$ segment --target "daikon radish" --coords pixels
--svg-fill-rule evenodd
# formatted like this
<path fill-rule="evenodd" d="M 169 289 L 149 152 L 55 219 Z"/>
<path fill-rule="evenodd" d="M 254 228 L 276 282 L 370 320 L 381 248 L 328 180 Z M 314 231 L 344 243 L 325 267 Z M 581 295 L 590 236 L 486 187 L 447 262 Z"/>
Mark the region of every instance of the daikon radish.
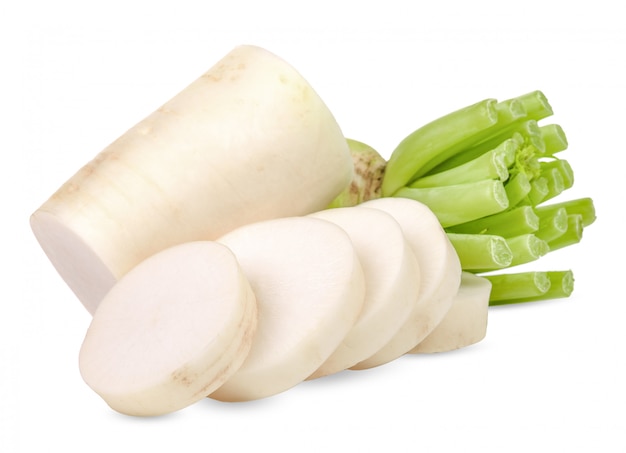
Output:
<path fill-rule="evenodd" d="M 438 326 L 409 353 L 430 353 L 450 351 L 475 344 L 482 340 L 486 335 L 491 284 L 488 279 L 463 271 L 459 290 L 453 301 L 453 305 Z"/>
<path fill-rule="evenodd" d="M 363 306 L 365 286 L 362 268 L 348 235 L 340 227 L 327 221 L 309 217 L 292 217 L 265 221 L 238 228 L 218 240 L 233 251 L 250 283 L 258 301 L 258 327 L 250 353 L 238 371 L 224 384 L 209 396 L 224 401 L 242 401 L 258 399 L 280 393 L 300 383 L 318 369 L 340 344 L 354 324 Z"/>
<path fill-rule="evenodd" d="M 420 286 L 420 273 L 417 260 L 397 221 L 390 215 L 380 210 L 357 207 L 330 209 L 311 214 L 311 216 L 333 222 L 347 232 L 354 246 L 365 275 L 365 299 L 363 308 L 355 324 L 338 348 L 310 378 L 316 378 L 337 372 L 348 368 L 371 356 L 388 342 L 405 322 L 414 305 Z"/>
<path fill-rule="evenodd" d="M 378 366 L 396 359 L 417 346 L 441 321 L 451 306 L 460 284 L 461 276 L 461 267 L 457 254 L 436 217 L 429 208 L 420 202 L 403 198 L 382 198 L 365 202 L 361 206 L 382 210 L 392 215 L 400 225 L 417 258 L 421 275 L 420 280 L 420 291 L 412 311 L 407 320 L 389 342 L 373 355 L 357 364 L 351 369 L 364 369 Z"/>
<path fill-rule="evenodd" d="M 213 242 L 192 242 L 166 249 L 145 260 L 120 279 L 102 301 L 95 313 L 81 347 L 79 358 L 80 371 L 85 382 L 115 410 L 125 414 L 139 416 L 154 416 L 176 411 L 204 398 L 229 378 L 242 364 L 250 349 L 256 325 L 256 304 L 254 294 L 232 252 L 223 245 Z"/>
<path fill-rule="evenodd" d="M 234 49 L 204 74 L 157 110 L 122 135 L 73 176 L 32 215 L 31 224 L 36 238 L 58 272 L 88 310 L 93 313 L 101 299 L 119 278 L 144 259 L 167 247 L 185 242 L 214 239 L 239 226 L 266 219 L 307 214 L 323 209 L 351 182 L 353 166 L 346 140 L 330 111 L 304 78 L 282 59 L 259 47 L 241 46 Z"/>

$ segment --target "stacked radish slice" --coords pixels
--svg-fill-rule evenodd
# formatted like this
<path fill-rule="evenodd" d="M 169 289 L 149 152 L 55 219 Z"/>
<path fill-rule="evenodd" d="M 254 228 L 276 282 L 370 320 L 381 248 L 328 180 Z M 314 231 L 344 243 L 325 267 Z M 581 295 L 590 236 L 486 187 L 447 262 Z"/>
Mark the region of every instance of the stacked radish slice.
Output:
<path fill-rule="evenodd" d="M 466 290 L 459 259 L 435 215 L 418 201 L 399 198 L 374 199 L 349 208 L 327 209 L 373 162 L 364 158 L 355 167 L 350 146 L 329 109 L 304 78 L 284 60 L 256 46 L 238 46 L 170 100 L 119 137 L 61 186 L 31 217 L 32 230 L 52 264 L 93 317 L 80 352 L 80 371 L 86 383 L 117 411 L 138 416 L 157 415 L 179 410 L 205 397 L 226 401 L 246 401 L 278 394 L 308 379 L 318 378 L 347 369 L 363 369 L 382 365 L 407 353 L 452 349 L 477 341 L 485 335 L 489 283 L 480 279 L 480 290 Z M 444 333 L 458 328 L 461 336 Z M 379 183 L 383 169 L 374 173 Z"/>
<path fill-rule="evenodd" d="M 475 343 L 485 336 L 490 283 L 481 277 L 462 275 L 458 259 L 434 215 L 421 202 L 390 197 L 350 208 L 329 209 L 315 214 L 267 220 L 242 226 L 214 241 L 196 241 L 170 247 L 141 262 L 115 284 L 98 306 L 80 351 L 80 370 L 85 382 L 115 410 L 130 415 L 157 415 L 179 410 L 208 396 L 223 401 L 247 401 L 276 395 L 307 379 L 317 378 L 350 368 L 361 369 L 380 365 L 410 352 L 432 352 L 453 349 Z"/>

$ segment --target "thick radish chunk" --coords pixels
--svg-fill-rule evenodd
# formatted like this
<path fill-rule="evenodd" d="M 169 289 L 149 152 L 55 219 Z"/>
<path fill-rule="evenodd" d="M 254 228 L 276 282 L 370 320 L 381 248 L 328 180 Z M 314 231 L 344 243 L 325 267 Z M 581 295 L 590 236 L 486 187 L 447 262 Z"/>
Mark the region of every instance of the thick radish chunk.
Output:
<path fill-rule="evenodd" d="M 58 272 L 91 314 L 104 295 L 119 278 L 144 259 L 167 247 L 184 242 L 214 239 L 241 225 L 272 218 L 302 215 L 324 209 L 351 181 L 353 166 L 346 140 L 330 111 L 304 78 L 284 61 L 263 49 L 252 46 L 241 46 L 234 49 L 208 71 L 157 110 L 122 135 L 73 176 L 32 215 L 31 224 L 35 235 Z"/>
<path fill-rule="evenodd" d="M 467 272 L 463 272 L 460 287 L 452 306 L 439 325 L 421 342 L 409 353 L 430 353 L 451 351 L 474 344 L 482 340 L 486 335 L 489 301 L 491 289 L 491 284 L 489 280 Z"/>
<path fill-rule="evenodd" d="M 403 231 L 417 258 L 420 271 L 420 291 L 412 311 L 407 320 L 387 344 L 369 358 L 355 365 L 352 369 L 364 369 L 378 366 L 396 359 L 417 346 L 441 321 L 451 306 L 459 287 L 462 273 L 459 259 L 452 245 L 436 217 L 429 208 L 419 202 L 403 198 L 381 198 L 363 203 L 361 206 L 383 210 L 393 216 L 401 226 Z"/>
<path fill-rule="evenodd" d="M 171 247 L 145 260 L 124 276 L 103 299 L 91 322 L 80 351 L 79 359 L 80 371 L 87 384 L 115 410 L 125 414 L 139 416 L 154 416 L 176 411 L 204 398 L 222 384 L 237 370 L 250 350 L 256 325 L 256 306 L 254 294 L 232 252 L 222 245 L 214 242 L 194 242 Z"/>
<path fill-rule="evenodd" d="M 242 401 L 258 399 L 280 393 L 300 383 L 313 373 L 331 354 L 343 340 L 355 322 L 363 306 L 365 285 L 362 269 L 348 235 L 338 226 L 324 220 L 307 217 L 292 217 L 266 221 L 241 227 L 218 240 L 234 252 L 257 297 L 259 314 L 257 331 L 250 353 L 239 370 L 223 385 L 210 396 L 220 401 Z"/>
<path fill-rule="evenodd" d="M 364 272 L 365 280 L 365 299 L 363 308 L 355 324 L 339 347 L 310 378 L 317 378 L 349 368 L 372 355 L 386 344 L 405 322 L 413 307 L 419 291 L 420 273 L 417 260 L 397 221 L 390 215 L 380 210 L 357 206 L 325 210 L 311 215 L 335 223 L 347 232 L 351 239 Z"/>

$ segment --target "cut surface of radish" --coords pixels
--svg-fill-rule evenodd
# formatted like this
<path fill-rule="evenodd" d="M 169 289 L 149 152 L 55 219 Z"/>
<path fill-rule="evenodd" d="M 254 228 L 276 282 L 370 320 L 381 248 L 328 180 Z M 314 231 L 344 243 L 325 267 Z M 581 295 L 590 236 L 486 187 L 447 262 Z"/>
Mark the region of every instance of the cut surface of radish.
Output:
<path fill-rule="evenodd" d="M 491 284 L 489 280 L 467 272 L 463 272 L 460 288 L 454 299 L 452 306 L 441 322 L 426 338 L 409 352 L 414 353 L 430 353 L 451 351 L 477 343 L 483 339 L 486 335 L 488 316 L 489 300 L 491 289 Z"/>
<path fill-rule="evenodd" d="M 417 260 L 397 221 L 390 215 L 381 210 L 358 206 L 325 210 L 310 215 L 334 223 L 347 232 L 354 246 L 365 275 L 365 299 L 363 308 L 355 324 L 341 344 L 316 372 L 309 378 L 317 378 L 349 368 L 372 355 L 386 344 L 405 322 L 413 307 L 419 291 L 420 273 Z"/>
<path fill-rule="evenodd" d="M 144 259 L 165 248 L 184 242 L 214 239 L 241 225 L 265 219 L 306 214 L 323 209 L 349 184 L 353 173 L 353 165 L 347 143 L 334 117 L 307 81 L 291 66 L 266 50 L 253 46 L 238 46 L 199 78 L 108 146 L 59 188 L 31 217 L 32 229 L 42 248 L 58 272 L 90 313 L 94 312 L 100 300 L 119 278 Z"/>
<path fill-rule="evenodd" d="M 420 282 L 420 291 L 412 311 L 407 320 L 390 341 L 372 356 L 357 364 L 350 369 L 364 369 L 378 366 L 396 359 L 417 346 L 441 321 L 451 306 L 459 287 L 462 273 L 459 259 L 457 254 L 436 217 L 428 207 L 419 202 L 404 198 L 382 198 L 365 202 L 360 206 L 382 210 L 393 216 L 400 225 L 417 258 L 421 275 Z"/>
<path fill-rule="evenodd" d="M 120 279 L 102 301 L 89 326 L 79 354 L 80 371 L 84 380 L 112 409 L 125 414 L 139 416 L 161 415 L 181 409 L 204 398 L 229 378 L 239 367 L 250 350 L 256 325 L 256 304 L 254 294 L 233 253 L 223 245 L 213 242 L 191 242 L 169 248 L 145 260 Z"/>
<path fill-rule="evenodd" d="M 220 401 L 244 401 L 262 398 L 282 392 L 300 383 L 313 373 L 339 345 L 355 322 L 363 306 L 365 286 L 363 272 L 352 244 L 345 231 L 328 221 L 309 217 L 291 217 L 260 222 L 239 228 L 217 240 L 231 249 L 237 258 L 256 295 L 258 304 L 258 327 L 250 353 L 238 371 L 210 396 Z"/>

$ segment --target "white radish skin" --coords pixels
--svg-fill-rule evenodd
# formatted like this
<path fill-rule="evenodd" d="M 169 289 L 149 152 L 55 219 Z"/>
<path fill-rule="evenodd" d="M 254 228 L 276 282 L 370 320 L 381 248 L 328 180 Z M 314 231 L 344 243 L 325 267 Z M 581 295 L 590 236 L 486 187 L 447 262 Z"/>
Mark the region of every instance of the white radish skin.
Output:
<path fill-rule="evenodd" d="M 384 211 L 357 206 L 324 210 L 310 215 L 335 223 L 347 232 L 354 246 L 365 275 L 365 299 L 363 308 L 355 324 L 341 344 L 310 378 L 317 378 L 347 369 L 372 355 L 387 343 L 404 323 L 412 310 L 420 288 L 420 273 L 416 257 L 406 239 L 398 222 Z"/>
<path fill-rule="evenodd" d="M 467 272 L 463 272 L 459 290 L 453 301 L 453 305 L 439 325 L 421 342 L 409 353 L 433 353 L 450 351 L 472 345 L 482 340 L 486 335 L 488 315 L 489 299 L 492 284 L 486 279 Z"/>
<path fill-rule="evenodd" d="M 94 312 L 100 300 L 119 278 L 144 259 L 167 247 L 185 242 L 214 239 L 241 225 L 272 218 L 303 215 L 323 209 L 350 183 L 354 168 L 348 146 L 336 121 L 326 106 L 305 79 L 284 61 L 263 49 L 252 46 L 241 46 L 234 49 L 204 74 L 157 110 L 122 135 L 73 176 L 32 215 L 31 226 L 41 246 L 59 273 L 90 313 Z"/>
<path fill-rule="evenodd" d="M 439 222 L 430 209 L 423 204 L 413 200 L 402 198 L 382 198 L 365 202 L 360 206 L 382 210 L 393 216 L 400 225 L 417 258 L 421 275 L 420 282 L 420 292 L 412 311 L 407 320 L 389 342 L 373 355 L 351 368 L 356 370 L 370 368 L 387 363 L 398 358 L 415 347 L 436 328 L 450 308 L 459 287 L 462 273 L 459 258 Z"/>
<path fill-rule="evenodd" d="M 256 307 L 255 296 L 232 252 L 222 245 L 214 242 L 192 242 L 167 249 L 147 259 L 124 276 L 103 299 L 91 322 L 79 354 L 80 371 L 85 382 L 116 411 L 133 416 L 153 416 L 174 412 L 204 398 L 221 385 L 241 366 L 250 349 L 256 325 Z"/>
<path fill-rule="evenodd" d="M 343 340 L 354 324 L 363 306 L 365 286 L 363 272 L 349 237 L 340 227 L 324 220 L 307 217 L 294 217 L 266 221 L 241 227 L 218 240 L 234 252 L 257 297 L 258 305 L 258 327 L 250 353 L 238 371 L 223 385 L 209 396 L 220 401 L 248 401 L 275 395 L 297 385 L 313 373 L 331 354 Z"/>

